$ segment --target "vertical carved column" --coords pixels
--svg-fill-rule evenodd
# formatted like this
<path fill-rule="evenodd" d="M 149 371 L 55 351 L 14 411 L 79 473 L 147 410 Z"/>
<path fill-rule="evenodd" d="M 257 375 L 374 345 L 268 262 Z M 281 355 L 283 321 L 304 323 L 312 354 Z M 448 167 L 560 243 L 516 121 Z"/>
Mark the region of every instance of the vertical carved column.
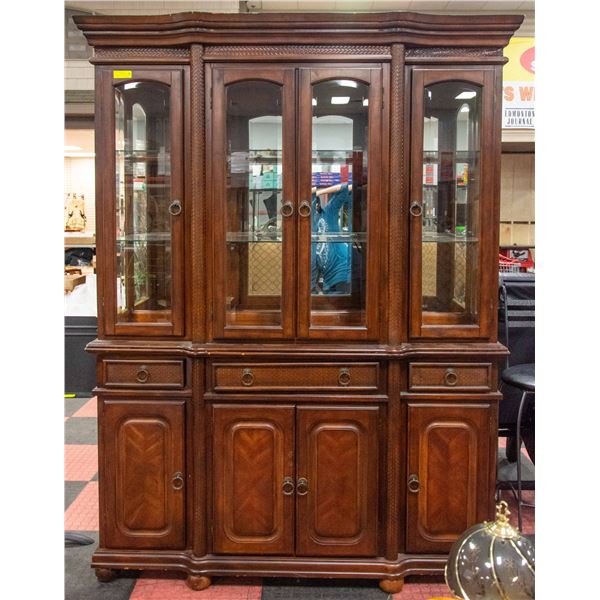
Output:
<path fill-rule="evenodd" d="M 406 169 L 405 150 L 405 108 L 406 104 L 404 76 L 405 50 L 403 44 L 391 44 L 391 91 L 390 114 L 390 162 L 389 166 L 390 178 L 389 186 L 390 194 L 389 211 L 390 219 L 389 257 L 389 340 L 391 344 L 398 344 L 404 337 L 404 333 L 407 329 L 405 319 L 407 314 L 408 280 L 406 275 L 407 257 L 406 191 L 408 187 L 408 173 Z"/>
<path fill-rule="evenodd" d="M 206 301 L 205 292 L 206 286 L 204 265 L 206 197 L 205 186 L 205 77 L 204 46 L 194 43 L 191 47 L 190 65 L 191 77 L 190 105 L 191 173 L 191 267 L 188 271 L 192 279 L 191 309 L 192 335 L 193 341 L 206 340 Z M 203 359 L 193 358 L 192 363 L 192 411 L 191 420 L 193 424 L 191 465 L 194 484 L 191 511 L 193 516 L 192 541 L 194 554 L 202 557 L 206 552 L 206 471 L 206 450 L 204 390 L 204 363 Z"/>
<path fill-rule="evenodd" d="M 391 50 L 390 146 L 389 165 L 390 174 L 389 189 L 390 196 L 389 207 L 389 289 L 388 310 L 389 338 L 390 344 L 397 344 L 404 338 L 406 310 L 406 218 L 407 214 L 405 197 L 407 186 L 407 180 L 405 153 L 405 91 L 404 78 L 405 50 L 403 44 L 393 44 Z M 389 380 L 387 470 L 387 504 L 386 559 L 395 560 L 399 552 L 400 532 L 400 485 L 401 435 L 400 412 L 401 365 L 396 361 L 390 361 L 388 370 Z"/>
<path fill-rule="evenodd" d="M 206 287 L 204 261 L 205 227 L 205 206 L 206 202 L 205 185 L 205 101 L 204 46 L 194 43 L 191 47 L 190 67 L 191 71 L 191 96 L 190 100 L 191 120 L 191 197 L 192 201 L 191 212 L 192 288 L 192 335 L 194 340 L 205 340 L 206 323 L 205 314 L 206 299 L 205 294 Z"/>

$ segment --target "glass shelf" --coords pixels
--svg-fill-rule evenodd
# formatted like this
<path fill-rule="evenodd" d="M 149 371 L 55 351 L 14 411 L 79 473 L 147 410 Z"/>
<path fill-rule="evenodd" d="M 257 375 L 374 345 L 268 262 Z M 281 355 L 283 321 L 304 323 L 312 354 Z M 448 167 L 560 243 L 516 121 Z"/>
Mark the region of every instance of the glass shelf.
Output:
<path fill-rule="evenodd" d="M 150 232 L 146 233 L 142 233 L 122 236 L 118 236 L 116 239 L 117 243 L 154 243 L 161 242 L 159 243 L 170 242 L 172 237 L 170 232 Z"/>
<path fill-rule="evenodd" d="M 226 238 L 227 242 L 256 243 L 262 242 L 281 243 L 283 238 L 281 229 L 276 231 L 268 232 L 227 232 Z"/>
<path fill-rule="evenodd" d="M 422 238 L 423 242 L 448 243 L 464 243 L 466 242 L 471 243 L 478 242 L 479 238 L 476 236 L 468 236 L 449 233 L 431 232 L 423 232 Z"/>

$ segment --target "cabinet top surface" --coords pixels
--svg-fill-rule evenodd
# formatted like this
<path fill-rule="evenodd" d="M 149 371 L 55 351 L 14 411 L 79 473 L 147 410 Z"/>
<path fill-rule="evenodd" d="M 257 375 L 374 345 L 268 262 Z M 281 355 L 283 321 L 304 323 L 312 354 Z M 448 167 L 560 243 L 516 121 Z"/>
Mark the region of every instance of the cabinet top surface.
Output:
<path fill-rule="evenodd" d="M 479 15 L 475 16 L 437 15 L 407 12 L 365 13 L 276 13 L 260 14 L 244 13 L 238 14 L 222 13 L 186 12 L 171 15 L 101 16 L 75 16 L 74 21 L 87 37 L 90 44 L 98 46 L 123 45 L 183 45 L 191 43 L 231 43 L 242 44 L 251 42 L 274 43 L 334 43 L 340 39 L 352 37 L 352 43 L 404 43 L 408 45 L 504 47 L 523 20 L 523 15 Z"/>

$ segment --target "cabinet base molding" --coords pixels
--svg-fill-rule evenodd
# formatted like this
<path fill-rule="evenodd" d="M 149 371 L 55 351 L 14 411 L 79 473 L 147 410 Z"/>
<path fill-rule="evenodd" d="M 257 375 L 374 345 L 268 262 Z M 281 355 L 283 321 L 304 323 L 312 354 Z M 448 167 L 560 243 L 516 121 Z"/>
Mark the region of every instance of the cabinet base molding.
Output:
<path fill-rule="evenodd" d="M 404 584 L 404 580 L 403 577 L 398 579 L 384 579 L 379 582 L 379 586 L 381 590 L 389 594 L 393 594 L 401 592 Z"/>
<path fill-rule="evenodd" d="M 400 554 L 397 560 L 392 561 L 381 558 L 362 559 L 316 558 L 295 558 L 275 556 L 227 556 L 207 555 L 201 558 L 194 557 L 190 552 L 148 551 L 115 551 L 97 550 L 92 559 L 92 564 L 100 581 L 109 581 L 117 575 L 116 571 L 123 569 L 177 571 L 187 575 L 187 585 L 194 590 L 204 589 L 210 585 L 213 577 L 285 577 L 367 579 L 379 579 L 381 589 L 390 593 L 400 591 L 405 577 L 409 575 L 428 575 L 443 574 L 447 558 L 447 555 L 416 555 Z M 104 577 L 111 577 L 106 579 L 100 579 L 99 572 Z"/>

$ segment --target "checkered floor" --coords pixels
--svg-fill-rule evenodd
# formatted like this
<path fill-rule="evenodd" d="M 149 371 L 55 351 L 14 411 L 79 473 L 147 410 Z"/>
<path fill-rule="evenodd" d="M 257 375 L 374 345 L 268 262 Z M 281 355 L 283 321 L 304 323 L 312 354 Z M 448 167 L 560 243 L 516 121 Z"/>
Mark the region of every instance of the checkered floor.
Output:
<path fill-rule="evenodd" d="M 187 587 L 182 575 L 145 572 L 141 574 L 129 573 L 109 583 L 98 582 L 89 564 L 96 544 L 84 546 L 65 546 L 65 600 L 307 600 L 424 600 L 451 595 L 441 577 L 407 577 L 402 593 L 388 596 L 378 588 L 377 581 L 258 579 L 234 580 L 214 577 L 212 586 L 202 592 L 194 592 Z M 66 398 L 65 404 L 65 530 L 81 533 L 98 540 L 98 507 L 96 405 L 96 398 Z M 523 512 L 524 534 L 534 533 L 534 509 L 525 507 Z M 505 497 L 516 520 L 516 507 L 511 494 L 506 492 Z M 524 492 L 524 499 L 533 504 L 535 492 Z"/>

